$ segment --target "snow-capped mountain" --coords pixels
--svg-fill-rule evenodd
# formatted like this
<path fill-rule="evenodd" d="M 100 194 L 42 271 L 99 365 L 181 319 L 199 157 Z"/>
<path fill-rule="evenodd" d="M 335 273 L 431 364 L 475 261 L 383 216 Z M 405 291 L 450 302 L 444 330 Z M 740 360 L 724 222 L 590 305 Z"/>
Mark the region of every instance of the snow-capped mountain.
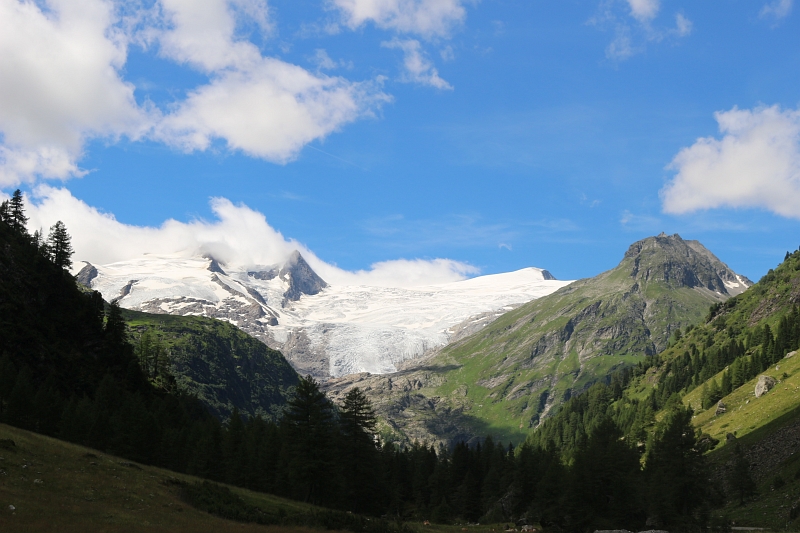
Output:
<path fill-rule="evenodd" d="M 147 255 L 135 260 L 102 265 L 85 264 L 77 276 L 78 281 L 102 293 L 105 299 L 118 302 L 122 307 L 154 313 L 209 316 L 229 321 L 272 347 L 280 349 L 297 370 L 321 378 L 364 372 L 377 374 L 394 372 L 403 361 L 420 357 L 430 350 L 442 346 L 460 333 L 473 331 L 518 305 L 551 293 L 570 282 L 557 280 L 545 270 L 533 268 L 436 285 L 396 288 L 369 286 L 330 286 L 314 272 L 299 253 L 295 252 L 284 264 L 244 268 L 228 268 L 210 257 Z"/>

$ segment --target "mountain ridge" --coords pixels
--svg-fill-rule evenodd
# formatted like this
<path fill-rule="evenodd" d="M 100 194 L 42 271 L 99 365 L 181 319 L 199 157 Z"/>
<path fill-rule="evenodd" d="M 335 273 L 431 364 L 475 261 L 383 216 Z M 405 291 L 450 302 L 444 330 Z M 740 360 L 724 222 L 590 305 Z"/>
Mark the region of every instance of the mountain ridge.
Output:
<path fill-rule="evenodd" d="M 727 300 L 732 294 L 743 291 L 751 282 L 735 273 L 699 243 L 663 234 L 632 243 L 617 266 L 592 278 L 580 279 L 546 296 L 509 311 L 476 332 L 442 348 L 417 371 L 409 367 L 397 380 L 404 384 L 399 388 L 385 378 L 360 376 L 349 381 L 346 377 L 326 385 L 333 397 L 356 385 L 372 389 L 371 398 L 389 422 L 385 430 L 392 438 L 443 442 L 488 430 L 500 438 L 518 440 L 566 400 L 619 369 L 630 366 L 665 349 L 674 331 L 700 321 L 707 314 L 709 305 Z"/>

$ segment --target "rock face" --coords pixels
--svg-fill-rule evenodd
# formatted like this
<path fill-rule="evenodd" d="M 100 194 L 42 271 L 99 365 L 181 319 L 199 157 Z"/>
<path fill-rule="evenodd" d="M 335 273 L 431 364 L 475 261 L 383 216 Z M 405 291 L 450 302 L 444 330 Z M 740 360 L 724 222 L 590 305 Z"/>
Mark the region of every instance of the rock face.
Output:
<path fill-rule="evenodd" d="M 720 400 L 717 405 L 715 413 L 716 416 L 726 413 L 727 409 L 726 405 Z"/>
<path fill-rule="evenodd" d="M 774 387 L 778 383 L 775 379 L 770 376 L 765 375 L 761 375 L 758 379 L 757 383 L 755 387 L 755 394 L 756 398 L 759 398 L 765 394 Z"/>
<path fill-rule="evenodd" d="M 76 281 L 81 284 L 87 287 L 91 287 L 92 280 L 97 277 L 98 273 L 97 269 L 90 263 L 86 263 L 84 267 L 80 270 L 76 276 Z"/>

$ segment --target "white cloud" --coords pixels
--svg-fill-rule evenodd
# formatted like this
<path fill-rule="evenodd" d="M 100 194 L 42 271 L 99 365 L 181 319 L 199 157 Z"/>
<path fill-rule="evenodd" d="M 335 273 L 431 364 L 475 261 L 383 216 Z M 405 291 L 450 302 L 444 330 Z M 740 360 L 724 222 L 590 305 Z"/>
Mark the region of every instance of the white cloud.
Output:
<path fill-rule="evenodd" d="M 793 6 L 793 0 L 774 0 L 766 4 L 765 4 L 760 12 L 760 17 L 765 18 L 782 19 L 789 15 Z"/>
<path fill-rule="evenodd" d="M 127 52 L 126 38 L 115 27 L 115 12 L 110 2 L 101 0 L 49 0 L 39 3 L 30 1 L 0 0 L 0 131 L 2 138 L 0 149 L 0 186 L 14 185 L 38 176 L 63 179 L 80 173 L 77 163 L 86 139 L 95 137 L 142 136 L 153 117 L 151 112 L 138 106 L 134 97 L 134 86 L 121 78 L 120 70 L 125 64 Z"/>
<path fill-rule="evenodd" d="M 426 37 L 447 36 L 454 26 L 461 24 L 465 18 L 464 0 L 328 0 L 329 4 L 338 9 L 342 13 L 345 25 L 354 29 L 370 21 L 382 28 L 407 33 L 415 33 Z"/>
<path fill-rule="evenodd" d="M 691 32 L 693 28 L 693 23 L 681 13 L 677 13 L 675 18 L 676 22 L 676 26 L 674 32 L 680 37 L 688 36 Z"/>
<path fill-rule="evenodd" d="M 744 208 L 762 208 L 786 217 L 800 218 L 800 139 L 800 110 L 782 110 L 778 105 L 745 110 L 736 108 L 715 114 L 722 138 L 707 137 L 698 139 L 692 146 L 682 149 L 668 167 L 676 171 L 676 175 L 661 191 L 664 212 L 682 214 L 698 210 L 723 207 Z"/>
<path fill-rule="evenodd" d="M 406 40 L 401 40 L 396 38 L 391 41 L 383 42 L 382 46 L 393 49 L 399 49 L 403 51 L 404 55 L 404 73 L 402 79 L 403 81 L 428 85 L 439 89 L 452 90 L 453 88 L 450 84 L 439 76 L 438 71 L 423 53 L 420 42 L 412 39 Z"/>
<path fill-rule="evenodd" d="M 657 21 L 661 8 L 660 0 L 603 0 L 600 4 L 597 14 L 587 22 L 603 30 L 614 32 L 614 37 L 605 50 L 607 58 L 617 61 L 625 60 L 636 54 L 645 51 L 647 43 L 655 43 L 670 39 L 682 38 L 691 34 L 693 27 L 691 20 L 682 13 L 676 13 L 674 17 L 675 25 L 671 28 Z"/>
<path fill-rule="evenodd" d="M 211 82 L 194 90 L 156 129 L 156 137 L 171 145 L 190 151 L 207 149 L 215 139 L 223 140 L 231 150 L 240 150 L 249 155 L 283 163 L 293 158 L 306 143 L 325 136 L 345 124 L 370 113 L 375 107 L 388 100 L 388 96 L 380 92 L 380 82 L 353 83 L 343 78 L 315 75 L 302 68 L 273 58 L 263 57 L 257 47 L 251 43 L 237 38 L 235 14 L 224 0 L 211 0 L 200 4 L 191 0 L 161 0 L 169 17 L 170 27 L 159 39 L 162 54 L 179 61 L 186 62 L 213 75 Z"/>
<path fill-rule="evenodd" d="M 300 67 L 264 55 L 248 38 L 253 31 L 269 37 L 272 27 L 266 0 L 159 0 L 149 7 L 142 3 L 113 4 L 112 0 L 0 0 L 0 187 L 50 178 L 65 179 L 85 173 L 78 166 L 86 142 L 99 137 L 114 142 L 124 135 L 133 140 L 149 138 L 186 150 L 205 150 L 216 141 L 254 157 L 282 163 L 294 158 L 306 143 L 324 137 L 356 119 L 369 115 L 390 98 L 381 91 L 380 80 L 361 82 L 311 73 Z M 161 111 L 151 104 L 137 105 L 133 84 L 123 78 L 130 43 L 156 48 L 162 57 L 207 74 L 210 81 L 189 91 L 186 98 Z"/>
<path fill-rule="evenodd" d="M 316 49 L 314 56 L 310 59 L 317 65 L 318 69 L 323 70 L 330 70 L 335 69 L 339 67 L 339 63 L 333 60 L 324 49 Z"/>
<path fill-rule="evenodd" d="M 641 22 L 649 22 L 655 18 L 660 8 L 660 0 L 627 0 L 630 10 L 631 16 Z"/>
<path fill-rule="evenodd" d="M 185 101 L 158 126 L 155 136 L 169 144 L 190 151 L 207 149 L 215 139 L 225 140 L 228 148 L 276 162 L 285 162 L 293 158 L 305 144 L 328 134 L 370 112 L 373 107 L 388 100 L 388 96 L 377 90 L 379 83 L 354 83 L 338 77 L 316 76 L 301 68 L 275 59 L 265 58 L 255 67 L 246 71 L 224 71 L 210 83 L 191 92 Z"/>
<path fill-rule="evenodd" d="M 244 205 L 236 205 L 224 198 L 211 199 L 211 208 L 216 218 L 212 221 L 196 220 L 185 223 L 170 219 L 158 227 L 143 227 L 124 224 L 116 220 L 113 215 L 101 212 L 74 197 L 67 189 L 40 186 L 35 190 L 33 201 L 27 201 L 30 229 L 49 228 L 59 219 L 64 222 L 71 236 L 75 251 L 74 262 L 87 261 L 98 265 L 137 258 L 146 253 L 157 254 L 177 254 L 189 257 L 208 253 L 224 263 L 233 266 L 272 265 L 286 260 L 293 250 L 298 250 L 318 274 L 330 284 L 344 285 L 410 286 L 461 280 L 480 271 L 471 265 L 447 259 L 421 260 L 397 260 L 374 263 L 368 270 L 346 271 L 323 261 L 304 245 L 283 235 L 270 226 L 263 214 Z"/>

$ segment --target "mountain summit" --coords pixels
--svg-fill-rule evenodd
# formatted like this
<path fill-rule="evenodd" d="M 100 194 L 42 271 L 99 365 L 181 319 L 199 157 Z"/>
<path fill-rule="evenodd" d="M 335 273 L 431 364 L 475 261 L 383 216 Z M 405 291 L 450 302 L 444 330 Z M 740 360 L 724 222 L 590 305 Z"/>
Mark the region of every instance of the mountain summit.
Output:
<path fill-rule="evenodd" d="M 257 279 L 267 281 L 278 277 L 288 285 L 282 304 L 283 308 L 288 301 L 299 301 L 302 295 L 315 295 L 328 286 L 326 282 L 314 272 L 299 252 L 296 249 L 282 266 L 262 271 L 249 271 L 248 275 Z"/>

